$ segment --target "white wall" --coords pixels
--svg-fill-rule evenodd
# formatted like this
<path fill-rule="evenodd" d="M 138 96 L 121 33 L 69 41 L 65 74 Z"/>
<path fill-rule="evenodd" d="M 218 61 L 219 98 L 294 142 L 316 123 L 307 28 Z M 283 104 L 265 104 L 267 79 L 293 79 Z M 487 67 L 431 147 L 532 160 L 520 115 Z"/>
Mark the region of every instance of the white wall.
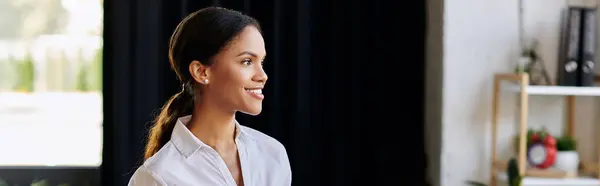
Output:
<path fill-rule="evenodd" d="M 491 127 L 493 74 L 512 72 L 519 52 L 519 0 L 428 0 L 427 69 L 426 102 L 426 140 L 429 162 L 429 175 L 432 185 L 456 186 L 465 184 L 466 179 L 488 182 L 491 161 Z M 524 21 L 526 37 L 537 37 L 541 43 L 541 53 L 552 79 L 555 80 L 559 32 L 560 11 L 566 4 L 567 0 L 524 0 Z M 564 98 L 555 96 L 530 97 L 529 120 L 530 127 L 547 126 L 552 133 L 558 135 L 562 133 L 564 121 L 563 113 Z M 576 138 L 580 141 L 579 149 L 583 161 L 591 161 L 596 154 L 593 139 L 596 102 L 594 98 L 578 97 L 576 101 Z M 516 134 L 518 114 L 517 100 L 514 94 L 504 93 L 501 97 L 498 149 L 500 158 L 509 158 L 513 148 L 510 139 Z M 571 4 L 579 2 L 571 0 Z"/>

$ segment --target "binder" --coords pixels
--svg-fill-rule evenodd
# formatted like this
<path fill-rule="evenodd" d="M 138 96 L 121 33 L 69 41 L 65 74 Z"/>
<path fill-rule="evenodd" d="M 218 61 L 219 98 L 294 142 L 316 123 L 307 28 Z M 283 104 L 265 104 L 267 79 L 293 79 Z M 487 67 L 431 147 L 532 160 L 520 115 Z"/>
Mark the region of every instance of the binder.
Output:
<path fill-rule="evenodd" d="M 561 45 L 559 53 L 558 76 L 557 85 L 564 86 L 579 86 L 579 66 L 580 62 L 581 32 L 582 15 L 583 7 L 568 7 L 563 15 L 563 19 L 561 37 Z"/>
<path fill-rule="evenodd" d="M 596 35 L 597 27 L 596 8 L 585 8 L 582 12 L 582 21 L 581 44 L 581 49 L 579 69 L 579 86 L 594 86 L 595 84 L 594 80 L 595 74 L 595 66 L 596 58 L 595 60 L 596 44 Z"/>

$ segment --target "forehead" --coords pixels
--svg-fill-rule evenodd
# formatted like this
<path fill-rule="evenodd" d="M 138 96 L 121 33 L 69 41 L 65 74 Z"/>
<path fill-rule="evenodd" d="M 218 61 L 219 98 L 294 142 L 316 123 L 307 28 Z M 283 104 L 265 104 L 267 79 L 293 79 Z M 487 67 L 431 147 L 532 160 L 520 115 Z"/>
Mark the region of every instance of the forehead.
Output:
<path fill-rule="evenodd" d="M 261 34 L 256 28 L 252 26 L 248 26 L 235 38 L 227 48 L 225 52 L 228 53 L 232 52 L 237 54 L 243 52 L 251 52 L 256 54 L 260 57 L 266 55 L 264 40 Z"/>

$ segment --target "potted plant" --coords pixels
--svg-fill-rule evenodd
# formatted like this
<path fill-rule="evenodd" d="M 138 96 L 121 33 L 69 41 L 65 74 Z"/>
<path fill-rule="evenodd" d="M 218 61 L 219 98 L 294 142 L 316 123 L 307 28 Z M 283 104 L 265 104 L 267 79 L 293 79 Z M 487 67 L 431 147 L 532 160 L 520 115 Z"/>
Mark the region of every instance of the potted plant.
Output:
<path fill-rule="evenodd" d="M 539 43 L 537 40 L 533 40 L 530 45 L 525 47 L 521 50 L 521 54 L 519 58 L 518 64 L 515 70 L 516 73 L 525 73 L 529 74 L 530 78 L 530 85 L 551 85 L 552 83 L 549 77 L 548 72 L 541 57 L 537 51 L 538 49 Z"/>
<path fill-rule="evenodd" d="M 557 155 L 557 159 L 555 163 L 555 167 L 561 170 L 569 172 L 575 172 L 578 170 L 579 162 L 580 162 L 578 153 L 576 150 L 577 146 L 576 140 L 575 140 L 570 136 L 564 136 L 557 139 L 557 148 L 558 152 Z"/>

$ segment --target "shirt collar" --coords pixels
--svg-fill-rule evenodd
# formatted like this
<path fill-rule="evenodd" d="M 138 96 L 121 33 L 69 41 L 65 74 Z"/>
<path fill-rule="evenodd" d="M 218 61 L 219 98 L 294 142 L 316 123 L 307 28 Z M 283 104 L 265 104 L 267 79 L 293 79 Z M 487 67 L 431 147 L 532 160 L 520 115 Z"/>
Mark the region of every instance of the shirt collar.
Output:
<path fill-rule="evenodd" d="M 171 140 L 175 147 L 187 158 L 192 155 L 196 152 L 203 147 L 208 146 L 200 140 L 195 136 L 193 134 L 186 126 L 191 119 L 191 114 L 183 117 L 178 118 L 174 128 L 171 136 Z M 243 137 L 245 132 L 239 123 L 235 120 L 236 129 L 235 140 L 239 140 Z"/>

